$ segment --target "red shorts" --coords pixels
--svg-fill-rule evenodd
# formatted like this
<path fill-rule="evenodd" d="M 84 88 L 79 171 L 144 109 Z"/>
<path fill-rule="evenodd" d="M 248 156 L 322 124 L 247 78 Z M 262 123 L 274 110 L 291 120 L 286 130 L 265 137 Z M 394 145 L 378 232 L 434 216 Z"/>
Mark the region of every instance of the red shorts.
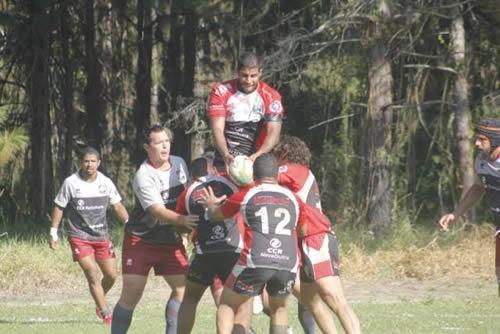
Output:
<path fill-rule="evenodd" d="M 135 274 L 144 276 L 148 275 L 151 268 L 154 268 L 155 275 L 175 275 L 186 274 L 189 265 L 184 246 L 181 244 L 172 246 L 168 245 L 159 245 L 148 243 L 141 238 L 133 235 L 125 234 L 123 243 L 122 260 L 122 270 L 123 274 Z"/>
<path fill-rule="evenodd" d="M 113 244 L 111 240 L 90 241 L 77 238 L 73 237 L 69 237 L 68 239 L 71 248 L 73 259 L 75 262 L 89 255 L 93 254 L 96 260 L 112 259 L 116 257 Z"/>
<path fill-rule="evenodd" d="M 331 232 L 324 232 L 305 237 L 302 241 L 302 245 L 301 249 L 303 258 L 303 264 L 300 275 L 300 279 L 305 282 L 311 283 L 323 277 L 339 275 L 339 258 L 338 243 L 335 235 Z"/>

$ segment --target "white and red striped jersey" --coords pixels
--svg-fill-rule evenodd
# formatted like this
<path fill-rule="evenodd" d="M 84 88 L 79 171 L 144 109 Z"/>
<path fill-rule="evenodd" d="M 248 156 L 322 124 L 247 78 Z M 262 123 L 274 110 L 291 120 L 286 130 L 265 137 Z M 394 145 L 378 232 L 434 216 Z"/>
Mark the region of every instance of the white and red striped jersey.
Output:
<path fill-rule="evenodd" d="M 265 122 L 282 121 L 284 117 L 284 111 L 279 93 L 263 81 L 259 81 L 257 89 L 253 92 L 248 94 L 238 90 L 238 80 L 235 79 L 215 84 L 211 91 L 208 102 L 208 118 L 225 117 L 225 126 L 224 133 L 229 151 L 233 155 L 250 155 L 260 148 L 266 137 L 266 131 L 263 125 Z"/>
<path fill-rule="evenodd" d="M 279 167 L 278 180 L 279 184 L 286 187 L 296 194 L 308 206 L 306 214 L 308 223 L 307 228 L 307 235 L 315 234 L 330 231 L 331 229 L 330 222 L 326 216 L 322 213 L 321 201 L 319 188 L 315 177 L 309 168 L 303 165 L 291 163 L 287 163 Z"/>

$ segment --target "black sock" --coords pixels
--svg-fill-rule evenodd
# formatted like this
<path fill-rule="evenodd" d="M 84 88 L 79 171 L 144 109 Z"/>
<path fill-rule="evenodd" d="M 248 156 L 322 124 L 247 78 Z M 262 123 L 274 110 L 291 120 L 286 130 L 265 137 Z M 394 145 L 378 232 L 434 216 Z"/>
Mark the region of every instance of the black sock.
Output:
<path fill-rule="evenodd" d="M 112 334 L 122 334 L 127 333 L 131 323 L 133 314 L 133 310 L 129 310 L 124 308 L 117 304 L 113 311 L 111 331 Z"/>
<path fill-rule="evenodd" d="M 166 334 L 176 334 L 177 332 L 177 325 L 178 313 L 180 306 L 180 302 L 174 299 L 175 298 L 170 298 L 166 306 L 165 313 L 165 317 L 167 325 L 166 328 Z"/>
<path fill-rule="evenodd" d="M 300 303 L 298 303 L 298 317 L 305 334 L 314 334 L 315 330 L 315 321 L 313 316 L 311 312 Z"/>

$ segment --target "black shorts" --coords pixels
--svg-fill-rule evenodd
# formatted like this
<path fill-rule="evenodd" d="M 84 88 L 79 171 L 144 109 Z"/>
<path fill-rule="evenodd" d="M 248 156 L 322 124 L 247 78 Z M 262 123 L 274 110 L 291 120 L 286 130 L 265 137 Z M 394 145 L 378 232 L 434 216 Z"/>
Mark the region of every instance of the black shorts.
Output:
<path fill-rule="evenodd" d="M 290 294 L 294 285 L 296 277 L 296 274 L 288 270 L 282 270 L 266 268 L 250 268 L 242 266 L 238 264 L 234 267 L 233 271 L 226 282 L 226 286 L 239 294 L 249 296 L 257 296 L 261 294 L 265 286 L 269 295 L 275 297 L 285 297 Z"/>
<path fill-rule="evenodd" d="M 205 286 L 211 286 L 216 275 L 224 283 L 226 280 L 240 256 L 239 253 L 224 252 L 221 253 L 195 254 L 194 258 L 193 258 L 189 267 L 187 278 L 190 281 Z"/>

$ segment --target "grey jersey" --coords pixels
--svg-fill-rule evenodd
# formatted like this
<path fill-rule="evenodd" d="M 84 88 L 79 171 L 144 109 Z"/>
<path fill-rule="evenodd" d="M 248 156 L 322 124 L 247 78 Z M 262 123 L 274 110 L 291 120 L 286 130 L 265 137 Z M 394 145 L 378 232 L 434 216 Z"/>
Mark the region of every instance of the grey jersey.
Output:
<path fill-rule="evenodd" d="M 107 177 L 98 171 L 96 179 L 92 182 L 88 182 L 82 179 L 79 173 L 75 172 L 65 180 L 54 200 L 55 204 L 64 209 L 64 214 L 68 224 L 68 236 L 92 241 L 109 239 L 106 215 L 107 208 L 111 204 L 115 204 L 121 201 L 121 197 L 118 192 L 113 182 Z"/>
<path fill-rule="evenodd" d="M 133 235 L 141 237 L 146 241 L 154 244 L 167 245 L 177 245 L 182 242 L 181 238 L 172 225 L 168 225 L 151 215 L 146 209 L 154 204 L 160 204 L 171 210 L 175 210 L 177 200 L 184 188 L 188 180 L 188 174 L 186 164 L 182 158 L 175 156 L 170 156 L 171 168 L 167 171 L 159 170 L 150 165 L 147 161 L 143 162 L 137 171 L 133 183 L 133 189 L 136 197 L 140 203 L 141 207 L 136 210 L 129 221 L 126 225 L 126 232 Z"/>
<path fill-rule="evenodd" d="M 485 193 L 486 201 L 488 207 L 492 212 L 494 216 L 496 227 L 500 226 L 500 158 L 494 161 L 492 161 L 478 157 L 475 162 L 475 170 L 479 178 L 485 189 Z"/>

